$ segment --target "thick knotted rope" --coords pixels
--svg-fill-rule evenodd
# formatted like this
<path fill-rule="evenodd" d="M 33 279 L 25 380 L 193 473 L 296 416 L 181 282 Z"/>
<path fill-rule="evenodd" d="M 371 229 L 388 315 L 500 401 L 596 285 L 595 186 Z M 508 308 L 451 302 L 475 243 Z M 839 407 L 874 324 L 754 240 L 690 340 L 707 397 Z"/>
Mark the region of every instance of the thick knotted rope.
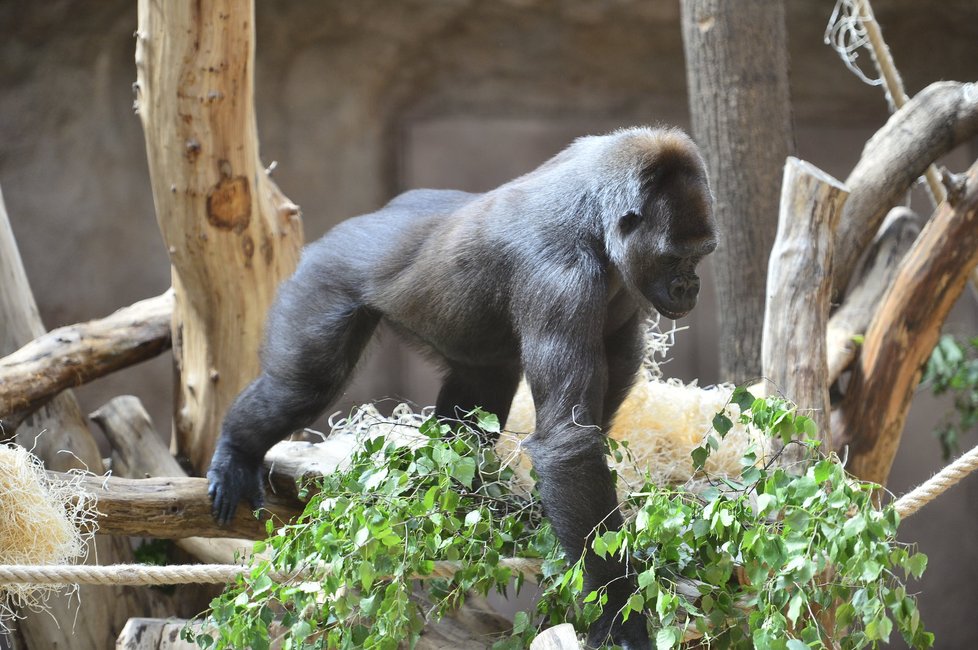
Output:
<path fill-rule="evenodd" d="M 42 585 L 65 584 L 133 585 L 164 585 L 194 583 L 231 583 L 240 575 L 250 572 L 250 567 L 236 564 L 156 565 L 118 565 L 100 566 L 78 565 L 0 565 L 0 584 L 35 584 Z M 540 573 L 541 559 L 506 558 L 499 561 L 499 565 L 531 578 Z M 308 580 L 323 576 L 321 569 L 307 569 L 291 572 L 269 572 L 268 577 L 275 582 L 284 582 Z M 461 567 L 461 562 L 441 561 L 435 563 L 431 573 L 411 577 L 422 580 L 441 578 L 451 578 Z"/>
<path fill-rule="evenodd" d="M 927 504 L 959 482 L 969 474 L 978 469 L 978 446 L 972 449 L 941 470 L 930 479 L 899 499 L 893 505 L 902 519 L 911 516 Z"/>

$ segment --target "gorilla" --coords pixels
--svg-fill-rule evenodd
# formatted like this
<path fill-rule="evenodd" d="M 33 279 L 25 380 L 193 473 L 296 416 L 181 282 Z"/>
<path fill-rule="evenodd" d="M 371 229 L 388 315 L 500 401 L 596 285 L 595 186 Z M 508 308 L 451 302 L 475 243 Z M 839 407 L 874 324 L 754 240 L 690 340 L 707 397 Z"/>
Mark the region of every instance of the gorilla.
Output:
<path fill-rule="evenodd" d="M 269 447 L 318 418 L 338 397 L 381 320 L 430 353 L 444 367 L 444 378 L 436 403 L 436 416 L 455 418 L 477 407 L 496 414 L 504 425 L 522 373 L 527 377 L 537 412 L 537 431 L 525 442 L 537 475 L 544 509 L 568 558 L 580 558 L 598 524 L 613 530 L 622 524 L 602 436 L 634 381 L 643 357 L 643 324 L 651 308 L 673 320 L 686 315 L 696 303 L 700 283 L 694 268 L 716 245 L 711 193 L 700 153 L 688 135 L 677 129 L 640 127 L 579 139 L 536 169 L 482 195 L 448 190 L 413 190 L 400 195 L 378 211 L 344 221 L 305 250 L 295 275 L 283 283 L 267 319 L 260 376 L 240 394 L 225 417 L 208 476 L 215 519 L 227 523 L 242 499 L 257 508 L 262 502 L 261 464 Z M 586 552 L 586 591 L 607 585 L 608 604 L 589 632 L 589 644 L 616 643 L 627 648 L 650 648 L 645 617 L 635 614 L 622 622 L 619 610 L 635 586 L 623 561 Z"/>

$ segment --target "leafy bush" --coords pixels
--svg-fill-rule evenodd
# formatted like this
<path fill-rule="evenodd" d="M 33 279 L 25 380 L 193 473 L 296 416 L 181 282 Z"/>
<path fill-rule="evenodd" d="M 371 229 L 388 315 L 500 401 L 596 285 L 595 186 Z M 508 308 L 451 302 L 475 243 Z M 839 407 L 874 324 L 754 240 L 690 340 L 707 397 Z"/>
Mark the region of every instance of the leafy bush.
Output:
<path fill-rule="evenodd" d="M 346 468 L 323 478 L 299 521 L 273 533 L 262 546 L 273 559 L 259 562 L 213 604 L 204 632 L 186 634 L 204 648 L 266 648 L 273 619 L 283 631 L 283 648 L 396 648 L 416 640 L 425 623 L 461 605 L 468 591 L 520 589 L 524 577 L 498 565 L 502 556 L 542 558 L 541 595 L 533 612 L 518 613 L 510 636 L 497 640 L 494 648 L 526 648 L 541 628 L 568 620 L 583 631 L 608 600 L 602 590 L 582 595 L 583 563 L 567 564 L 533 494 L 526 495 L 494 451 L 480 446 L 474 432 L 431 420 L 422 425 L 418 442 L 368 440 Z M 700 636 L 710 647 L 776 649 L 875 647 L 897 629 L 914 648 L 931 647 L 934 638 L 922 628 L 915 600 L 901 580 L 922 574 L 927 558 L 894 542 L 899 517 L 893 509 L 874 507 L 875 486 L 851 479 L 835 457 L 817 458 L 815 443 L 806 442 L 813 459 L 798 476 L 759 458 L 759 449 L 746 449 L 740 477 L 713 477 L 712 486 L 700 494 L 658 487 L 647 481 L 622 499 L 626 522 L 621 531 L 597 530 L 590 544 L 597 555 L 628 554 L 638 587 L 621 614 L 647 611 L 657 649 L 679 647 L 685 637 Z M 814 434 L 814 423 L 781 399 L 756 399 L 739 388 L 733 394 L 745 422 L 783 438 Z M 425 609 L 415 597 L 416 576 L 429 576 L 439 560 L 456 560 L 460 569 L 450 578 L 425 581 L 431 605 Z M 700 469 L 732 422 L 718 413 L 712 432 L 692 456 Z M 290 571 L 300 567 L 312 567 L 321 578 L 280 584 L 269 579 L 269 571 Z M 620 462 L 628 458 L 627 444 L 609 441 L 609 452 Z M 479 412 L 483 429 L 499 428 L 494 418 Z"/>
<path fill-rule="evenodd" d="M 978 425 L 978 338 L 971 339 L 965 344 L 948 335 L 943 335 L 935 347 L 928 362 L 922 381 L 930 386 L 935 395 L 951 394 L 953 398 L 957 418 L 946 417 L 934 432 L 941 444 L 943 457 L 946 462 L 958 452 L 960 436 Z"/>

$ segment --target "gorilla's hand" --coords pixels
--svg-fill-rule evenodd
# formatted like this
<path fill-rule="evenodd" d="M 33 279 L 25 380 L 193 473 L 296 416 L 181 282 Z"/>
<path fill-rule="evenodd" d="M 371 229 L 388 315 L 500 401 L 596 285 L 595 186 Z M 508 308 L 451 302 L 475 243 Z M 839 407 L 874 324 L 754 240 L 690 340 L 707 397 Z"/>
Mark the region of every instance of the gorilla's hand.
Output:
<path fill-rule="evenodd" d="M 263 505 L 263 490 L 261 476 L 261 464 L 244 460 L 226 446 L 219 446 L 214 455 L 207 476 L 209 483 L 208 493 L 212 501 L 212 515 L 219 524 L 226 525 L 230 522 L 240 501 L 246 499 L 254 510 Z"/>
<path fill-rule="evenodd" d="M 615 645 L 620 646 L 626 650 L 651 650 L 652 646 L 647 630 L 647 619 L 644 613 L 636 611 L 632 612 L 627 621 L 623 621 L 619 612 L 614 609 L 609 598 L 609 604 L 605 606 L 602 616 L 590 626 L 588 633 L 588 647 L 600 647 L 606 645 Z"/>

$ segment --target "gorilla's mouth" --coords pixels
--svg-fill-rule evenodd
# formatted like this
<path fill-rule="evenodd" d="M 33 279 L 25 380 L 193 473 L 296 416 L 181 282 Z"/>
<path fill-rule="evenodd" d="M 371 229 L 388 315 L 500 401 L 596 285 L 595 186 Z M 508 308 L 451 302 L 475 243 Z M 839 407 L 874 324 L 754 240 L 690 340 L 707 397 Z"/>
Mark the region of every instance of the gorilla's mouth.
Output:
<path fill-rule="evenodd" d="M 684 310 L 680 311 L 673 311 L 654 304 L 656 311 L 663 316 L 672 320 L 677 320 L 687 315 L 691 310 L 689 309 Z"/>

